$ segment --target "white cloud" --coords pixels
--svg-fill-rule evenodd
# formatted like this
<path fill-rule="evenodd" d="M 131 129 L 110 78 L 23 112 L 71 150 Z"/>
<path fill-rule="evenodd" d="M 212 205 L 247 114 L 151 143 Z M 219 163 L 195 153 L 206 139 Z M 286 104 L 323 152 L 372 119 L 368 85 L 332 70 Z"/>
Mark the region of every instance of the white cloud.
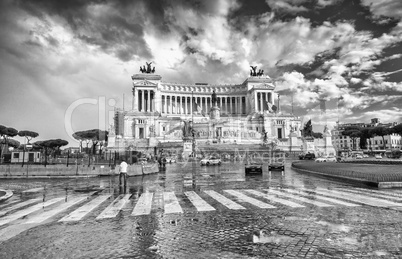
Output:
<path fill-rule="evenodd" d="M 371 12 L 376 16 L 381 16 L 381 15 L 385 16 L 398 18 L 402 18 L 402 2 L 398 0 L 362 0 L 362 4 L 370 7 Z"/>
<path fill-rule="evenodd" d="M 278 11 L 283 11 L 291 13 L 295 13 L 304 12 L 309 10 L 301 5 L 302 4 L 306 2 L 305 0 L 266 0 L 267 3 L 273 10 Z"/>
<path fill-rule="evenodd" d="M 366 113 L 356 114 L 352 115 L 347 118 L 347 122 L 357 122 L 355 121 L 364 122 L 368 122 L 373 118 L 380 118 L 383 123 L 399 122 L 400 124 L 402 121 L 402 109 L 397 107 L 395 107 L 388 109 L 384 109 L 372 111 L 364 112 Z"/>

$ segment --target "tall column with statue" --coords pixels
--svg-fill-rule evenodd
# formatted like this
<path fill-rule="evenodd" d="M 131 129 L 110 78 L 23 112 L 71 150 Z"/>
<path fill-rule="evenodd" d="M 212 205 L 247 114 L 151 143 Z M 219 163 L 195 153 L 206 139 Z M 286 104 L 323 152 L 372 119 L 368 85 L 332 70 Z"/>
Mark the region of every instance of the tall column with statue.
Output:
<path fill-rule="evenodd" d="M 217 105 L 217 95 L 215 91 L 214 90 L 211 97 L 212 107 L 210 110 L 210 118 L 213 120 L 219 120 L 220 118 L 220 109 Z"/>

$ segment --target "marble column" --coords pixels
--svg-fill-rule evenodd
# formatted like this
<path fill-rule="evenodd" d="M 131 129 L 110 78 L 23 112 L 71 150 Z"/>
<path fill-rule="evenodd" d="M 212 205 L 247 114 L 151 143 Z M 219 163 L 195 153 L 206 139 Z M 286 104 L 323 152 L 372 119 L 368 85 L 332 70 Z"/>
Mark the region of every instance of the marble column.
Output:
<path fill-rule="evenodd" d="M 243 97 L 240 97 L 240 114 L 243 114 L 243 106 L 244 108 L 243 99 L 244 101 Z"/>
<path fill-rule="evenodd" d="M 141 99 L 142 97 L 141 106 L 141 112 L 144 112 L 145 110 L 145 90 L 141 90 L 141 95 L 142 93 Z"/>
<path fill-rule="evenodd" d="M 229 114 L 228 98 L 229 97 L 225 97 L 225 101 L 226 113 Z"/>
<path fill-rule="evenodd" d="M 254 94 L 255 96 L 254 101 L 254 105 L 255 109 L 254 107 L 255 112 L 258 112 L 258 104 L 257 99 L 258 101 L 257 97 L 257 93 L 255 90 Z"/>
<path fill-rule="evenodd" d="M 188 112 L 188 102 L 187 98 L 188 98 L 186 95 L 185 100 L 185 113 L 187 116 Z"/>
<path fill-rule="evenodd" d="M 189 106 L 190 110 L 190 114 L 193 114 L 193 102 L 194 104 L 193 95 L 190 99 L 190 108 Z"/>
<path fill-rule="evenodd" d="M 165 99 L 164 108 L 164 113 L 167 114 L 168 113 L 167 110 L 167 95 L 164 95 L 164 101 Z"/>
<path fill-rule="evenodd" d="M 149 112 L 150 110 L 150 91 L 148 90 L 146 90 L 147 94 L 147 104 L 146 111 Z"/>
<path fill-rule="evenodd" d="M 237 97 L 238 98 L 236 95 L 235 100 L 235 112 L 233 113 L 238 114 L 239 112 L 239 105 L 237 101 Z"/>
<path fill-rule="evenodd" d="M 263 94 L 261 91 L 260 96 L 260 109 L 262 113 L 264 109 L 263 106 Z"/>
<path fill-rule="evenodd" d="M 134 91 L 133 96 L 134 94 L 133 98 L 134 102 L 133 100 L 133 109 L 134 111 L 138 111 L 138 97 L 139 99 L 138 92 L 138 91 L 135 87 Z"/>

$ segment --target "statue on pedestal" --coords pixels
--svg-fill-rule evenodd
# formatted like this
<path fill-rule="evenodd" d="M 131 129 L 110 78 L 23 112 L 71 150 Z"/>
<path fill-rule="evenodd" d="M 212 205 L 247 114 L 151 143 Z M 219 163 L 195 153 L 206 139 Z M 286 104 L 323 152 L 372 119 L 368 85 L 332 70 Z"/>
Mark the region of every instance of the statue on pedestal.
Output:
<path fill-rule="evenodd" d="M 192 122 L 188 121 L 183 121 L 184 124 L 182 128 L 182 136 L 186 138 L 193 137 L 193 131 Z"/>
<path fill-rule="evenodd" d="M 215 89 L 212 94 L 212 99 L 211 97 L 212 102 L 212 106 L 216 106 L 217 102 L 217 94 L 215 93 Z"/>

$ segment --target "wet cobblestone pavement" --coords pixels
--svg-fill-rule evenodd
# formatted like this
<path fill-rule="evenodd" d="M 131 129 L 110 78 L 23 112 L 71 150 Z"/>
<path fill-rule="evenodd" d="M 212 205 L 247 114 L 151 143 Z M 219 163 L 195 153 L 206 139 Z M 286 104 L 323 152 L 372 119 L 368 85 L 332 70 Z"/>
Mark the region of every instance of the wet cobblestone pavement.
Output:
<path fill-rule="evenodd" d="M 225 164 L 219 167 L 196 167 L 194 171 L 191 164 L 174 164 L 168 166 L 166 173 L 129 178 L 127 194 L 132 194 L 116 216 L 99 219 L 99 215 L 114 201 L 122 197 L 115 178 L 108 177 L 76 180 L 9 180 L 0 182 L 0 189 L 11 189 L 16 192 L 15 196 L 0 206 L 0 258 L 402 258 L 401 220 L 402 190 L 373 191 L 361 186 L 353 186 L 295 173 L 287 166 L 285 173 L 264 171 L 263 176 L 245 177 L 240 164 Z M 48 200 L 59 197 L 70 199 L 78 195 L 88 195 L 88 202 L 103 194 L 111 196 L 79 220 L 70 222 L 59 222 L 62 218 L 85 205 L 87 201 L 75 204 L 51 217 L 42 216 L 45 221 L 34 221 L 35 216 L 51 212 L 53 206 L 10 221 L 6 220 L 27 207 L 1 214 L 1 212 L 23 201 L 38 198 Z M 131 215 L 145 193 L 153 193 L 150 213 L 143 215 Z M 209 211 L 189 199 L 188 192 L 194 192 L 211 207 Z M 212 190 L 244 208 L 235 209 L 215 196 L 209 194 Z M 104 189 L 97 194 L 76 192 L 77 189 L 95 189 L 100 187 Z M 277 195 L 267 199 L 253 195 L 253 191 L 262 194 Z M 177 199 L 178 204 L 165 198 L 171 191 Z M 314 190 L 308 194 L 291 193 L 295 191 Z M 173 208 L 181 208 L 182 212 L 166 213 Z M 320 190 L 324 190 L 328 195 L 321 194 Z M 237 191 L 248 196 L 237 195 Z M 343 191 L 337 198 L 337 191 Z M 263 209 L 264 204 L 272 205 Z"/>

